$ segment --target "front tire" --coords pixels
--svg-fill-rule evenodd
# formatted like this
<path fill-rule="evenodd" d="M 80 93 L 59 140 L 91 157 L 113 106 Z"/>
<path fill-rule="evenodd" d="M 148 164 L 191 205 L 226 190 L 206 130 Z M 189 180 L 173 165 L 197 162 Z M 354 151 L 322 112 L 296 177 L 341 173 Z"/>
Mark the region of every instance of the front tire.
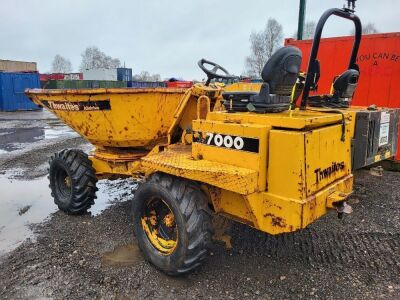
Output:
<path fill-rule="evenodd" d="M 55 203 L 60 209 L 68 214 L 76 215 L 86 213 L 89 208 L 94 204 L 95 195 L 97 190 L 96 185 L 97 179 L 91 162 L 88 157 L 83 151 L 74 149 L 65 149 L 53 155 L 50 160 L 49 177 L 51 192 Z"/>
<path fill-rule="evenodd" d="M 139 186 L 132 203 L 132 211 L 134 220 L 134 229 L 139 246 L 147 260 L 160 270 L 170 275 L 179 275 L 190 271 L 199 266 L 206 258 L 212 235 L 211 216 L 206 195 L 196 183 L 172 176 L 160 173 L 155 173 L 147 181 Z"/>

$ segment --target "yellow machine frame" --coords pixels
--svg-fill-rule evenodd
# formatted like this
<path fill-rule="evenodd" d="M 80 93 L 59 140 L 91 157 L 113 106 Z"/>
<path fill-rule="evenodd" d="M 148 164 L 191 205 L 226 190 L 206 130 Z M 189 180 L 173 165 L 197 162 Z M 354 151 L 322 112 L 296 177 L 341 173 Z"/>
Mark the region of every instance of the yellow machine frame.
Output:
<path fill-rule="evenodd" d="M 260 84 L 237 83 L 227 87 L 215 84 L 208 86 L 198 84 L 189 89 L 110 89 L 46 91 L 40 90 L 26 91 L 36 104 L 45 105 L 95 146 L 90 157 L 98 178 L 133 177 L 141 181 L 157 171 L 199 182 L 209 198 L 215 212 L 272 234 L 294 231 L 303 228 L 326 213 L 330 209 L 344 202 L 352 192 L 353 179 L 351 161 L 351 141 L 355 133 L 356 113 L 362 108 L 352 108 L 334 112 L 324 109 L 289 110 L 284 112 L 259 114 L 247 112 L 228 113 L 222 109 L 222 91 L 259 91 Z M 112 105 L 112 110 L 85 111 L 77 110 L 72 106 L 84 103 L 85 108 L 108 97 Z M 387 151 L 376 156 L 375 162 L 395 155 Z M 241 149 L 244 139 L 252 145 L 252 149 Z"/>
<path fill-rule="evenodd" d="M 294 231 L 303 228 L 323 215 L 338 202 L 342 202 L 352 193 L 353 177 L 351 173 L 351 139 L 354 133 L 354 115 L 352 111 L 344 112 L 345 122 L 344 140 L 342 140 L 342 115 L 313 110 L 286 112 L 270 114 L 230 113 L 219 111 L 222 90 L 219 86 L 209 87 L 197 85 L 183 94 L 176 109 L 173 122 L 168 130 L 168 141 L 158 144 L 150 151 L 128 155 L 112 149 L 97 148 L 90 157 L 98 176 L 107 177 L 118 175 L 132 176 L 139 179 L 157 172 L 162 172 L 200 182 L 204 190 L 208 194 L 215 212 L 219 213 L 268 233 L 275 234 Z M 204 140 L 207 132 L 230 136 L 237 136 L 259 140 L 258 153 L 208 145 L 197 140 Z M 249 84 L 236 84 L 228 89 L 241 90 L 249 90 Z M 120 119 L 128 119 L 123 114 Z M 179 139 L 175 138 L 179 131 Z"/>

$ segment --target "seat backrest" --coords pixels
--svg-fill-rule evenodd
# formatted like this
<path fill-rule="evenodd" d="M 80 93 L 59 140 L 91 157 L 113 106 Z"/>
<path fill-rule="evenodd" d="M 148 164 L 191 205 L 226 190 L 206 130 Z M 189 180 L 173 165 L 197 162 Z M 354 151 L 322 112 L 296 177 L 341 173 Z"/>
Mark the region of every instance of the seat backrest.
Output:
<path fill-rule="evenodd" d="M 359 71 L 358 71 L 354 69 L 348 69 L 343 73 L 335 80 L 333 84 L 334 92 L 334 96 L 337 98 L 352 98 L 354 93 L 357 86 L 359 75 Z"/>
<path fill-rule="evenodd" d="M 272 55 L 265 65 L 262 71 L 261 76 L 264 82 L 269 83 L 269 94 L 286 95 L 290 95 L 294 84 L 295 84 L 299 73 L 302 57 L 302 53 L 298 48 L 290 46 L 286 46 L 279 49 Z"/>

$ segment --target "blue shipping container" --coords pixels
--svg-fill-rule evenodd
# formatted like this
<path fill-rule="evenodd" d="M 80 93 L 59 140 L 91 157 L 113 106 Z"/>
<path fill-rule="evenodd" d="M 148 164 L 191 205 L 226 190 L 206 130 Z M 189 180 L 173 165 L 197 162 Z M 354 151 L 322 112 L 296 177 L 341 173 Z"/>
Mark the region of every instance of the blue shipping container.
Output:
<path fill-rule="evenodd" d="M 132 69 L 130 68 L 117 68 L 117 81 L 132 81 Z"/>
<path fill-rule="evenodd" d="M 41 108 L 36 105 L 26 96 L 24 92 L 26 88 L 40 88 L 39 74 L 35 73 L 16 73 L 0 72 L 0 111 L 6 111 L 29 110 L 37 110 Z"/>

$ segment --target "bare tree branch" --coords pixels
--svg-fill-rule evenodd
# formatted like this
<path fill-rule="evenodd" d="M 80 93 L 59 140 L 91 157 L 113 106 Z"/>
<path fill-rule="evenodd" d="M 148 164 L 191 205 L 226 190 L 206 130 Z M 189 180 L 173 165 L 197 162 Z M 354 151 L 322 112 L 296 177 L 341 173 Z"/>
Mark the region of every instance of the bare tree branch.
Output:
<path fill-rule="evenodd" d="M 313 21 L 308 21 L 304 24 L 303 33 L 303 39 L 312 39 L 314 36 L 316 27 L 316 23 Z M 297 39 L 297 31 L 296 31 L 293 36 L 293 38 Z"/>
<path fill-rule="evenodd" d="M 161 81 L 161 77 L 160 74 L 156 74 L 150 75 L 150 73 L 146 71 L 145 71 L 140 72 L 140 73 L 133 76 L 133 80 L 138 81 Z"/>
<path fill-rule="evenodd" d="M 54 73 L 68 73 L 72 72 L 72 65 L 70 61 L 70 60 L 67 59 L 58 54 L 54 57 L 54 58 L 52 62 L 52 67 L 51 71 Z"/>
<path fill-rule="evenodd" d="M 267 61 L 272 55 L 275 50 L 282 44 L 283 34 L 283 29 L 281 24 L 277 20 L 270 18 L 268 21 L 264 30 L 259 32 L 253 32 L 250 36 L 250 46 L 251 54 L 246 58 L 245 63 L 246 75 L 253 77 L 260 77 L 260 74 L 264 66 Z"/>
<path fill-rule="evenodd" d="M 96 46 L 92 46 L 85 49 L 85 51 L 81 54 L 82 58 L 82 61 L 80 67 L 80 71 L 82 71 L 88 69 L 106 68 L 107 69 L 117 68 L 121 66 L 120 60 L 107 55 L 103 52 L 97 47 Z"/>
<path fill-rule="evenodd" d="M 376 27 L 374 23 L 369 22 L 364 26 L 362 28 L 362 34 L 374 34 L 379 32 Z M 355 29 L 354 29 L 349 33 L 352 35 L 356 34 L 355 33 Z"/>

